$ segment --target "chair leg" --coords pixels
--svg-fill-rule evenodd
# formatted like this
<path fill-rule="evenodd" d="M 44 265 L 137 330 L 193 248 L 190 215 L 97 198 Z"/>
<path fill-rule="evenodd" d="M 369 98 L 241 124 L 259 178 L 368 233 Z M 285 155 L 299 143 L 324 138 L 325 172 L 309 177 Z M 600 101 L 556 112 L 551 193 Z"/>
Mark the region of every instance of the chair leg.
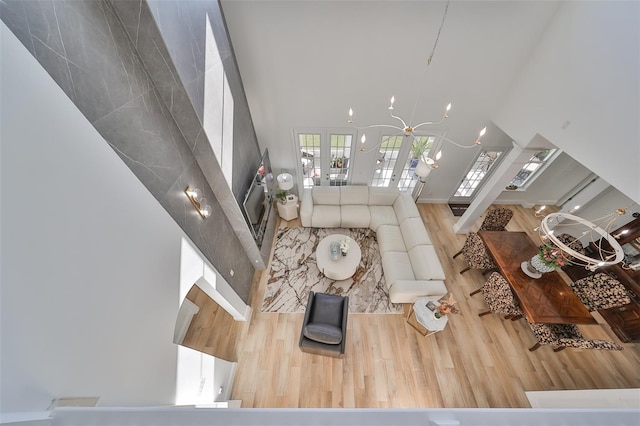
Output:
<path fill-rule="evenodd" d="M 558 347 L 553 349 L 554 352 L 559 352 L 567 348 L 565 347 L 567 346 L 561 346 L 563 347 Z"/>
<path fill-rule="evenodd" d="M 515 315 L 511 317 L 511 321 L 515 321 L 520 319 L 524 316 L 520 315 Z"/>
<path fill-rule="evenodd" d="M 461 271 L 460 270 L 460 274 L 462 274 L 472 268 L 470 267 L 468 267 L 466 268 Z"/>
<path fill-rule="evenodd" d="M 535 345 L 528 349 L 532 352 L 536 350 L 541 346 L 539 342 L 538 341 Z"/>
<path fill-rule="evenodd" d="M 489 310 L 486 311 L 482 312 L 477 315 L 480 317 L 481 317 L 490 313 L 492 312 Z"/>
<path fill-rule="evenodd" d="M 483 270 L 482 273 L 483 276 L 491 272 L 494 272 L 498 269 L 494 268 L 490 268 L 490 269 Z"/>
<path fill-rule="evenodd" d="M 460 251 L 456 253 L 453 257 L 454 259 L 462 253 L 462 250 L 460 250 Z"/>
<path fill-rule="evenodd" d="M 478 289 L 470 293 L 470 296 L 473 296 L 478 293 L 481 292 L 481 288 L 479 289 Z"/>

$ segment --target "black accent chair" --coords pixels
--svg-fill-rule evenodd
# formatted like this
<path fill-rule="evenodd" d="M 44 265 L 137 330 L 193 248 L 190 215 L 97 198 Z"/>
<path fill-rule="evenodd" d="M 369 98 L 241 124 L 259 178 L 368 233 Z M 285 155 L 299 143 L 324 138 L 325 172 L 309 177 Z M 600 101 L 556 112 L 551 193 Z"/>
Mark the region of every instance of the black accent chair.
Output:
<path fill-rule="evenodd" d="M 342 358 L 345 353 L 348 311 L 348 297 L 327 294 L 310 291 L 299 342 L 299 346 L 302 351 L 315 354 Z"/>

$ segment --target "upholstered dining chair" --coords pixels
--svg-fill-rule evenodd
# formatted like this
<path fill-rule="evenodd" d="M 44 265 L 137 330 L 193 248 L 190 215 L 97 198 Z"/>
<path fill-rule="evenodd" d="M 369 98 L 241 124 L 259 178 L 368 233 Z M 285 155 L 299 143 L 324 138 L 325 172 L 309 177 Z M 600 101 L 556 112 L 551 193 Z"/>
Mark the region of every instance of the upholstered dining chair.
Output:
<path fill-rule="evenodd" d="M 542 345 L 548 345 L 555 346 L 554 352 L 558 352 L 568 347 L 586 349 L 623 350 L 622 346 L 614 342 L 598 339 L 585 339 L 575 324 L 553 324 L 531 323 L 527 322 L 538 342 L 528 350 L 535 351 Z"/>
<path fill-rule="evenodd" d="M 481 292 L 489 309 L 478 314 L 480 317 L 490 313 L 505 315 L 505 319 L 511 319 L 513 320 L 521 318 L 524 314 L 512 293 L 509 283 L 503 278 L 501 274 L 497 272 L 493 272 L 481 288 L 471 293 L 470 297 Z"/>
<path fill-rule="evenodd" d="M 505 208 L 499 207 L 488 211 L 479 229 L 479 230 L 494 231 L 506 231 L 506 226 L 511 219 L 514 214 L 512 210 Z"/>
<path fill-rule="evenodd" d="M 615 278 L 605 273 L 598 273 L 576 281 L 570 284 L 571 288 L 581 301 L 590 311 L 594 311 L 621 306 L 631 303 L 631 300 L 623 284 Z"/>
<path fill-rule="evenodd" d="M 349 297 L 341 296 L 310 291 L 304 319 L 300 335 L 299 344 L 301 351 L 315 354 L 342 358 L 345 351 L 346 341 Z"/>
<path fill-rule="evenodd" d="M 480 269 L 485 271 L 484 273 L 497 268 L 497 266 L 487 251 L 485 246 L 480 236 L 474 232 L 470 232 L 467 237 L 461 250 L 452 257 L 455 258 L 462 253 L 468 265 L 468 267 L 459 272 L 462 274 L 470 269 Z"/>

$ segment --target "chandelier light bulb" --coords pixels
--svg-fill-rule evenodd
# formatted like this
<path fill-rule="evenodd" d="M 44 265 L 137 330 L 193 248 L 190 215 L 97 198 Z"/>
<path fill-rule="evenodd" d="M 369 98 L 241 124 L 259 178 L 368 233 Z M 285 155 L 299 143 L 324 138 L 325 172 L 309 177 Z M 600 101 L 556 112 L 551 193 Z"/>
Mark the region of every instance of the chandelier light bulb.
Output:
<path fill-rule="evenodd" d="M 394 110 L 393 105 L 395 101 L 395 97 L 393 95 L 390 100 L 390 105 L 388 109 L 390 110 Z"/>
<path fill-rule="evenodd" d="M 435 161 L 439 161 L 442 157 L 442 150 L 441 150 L 439 151 L 438 151 L 435 157 Z"/>
<path fill-rule="evenodd" d="M 353 119 L 353 111 L 351 107 L 348 112 L 349 118 L 348 123 L 352 123 L 353 122 L 352 117 Z"/>
<path fill-rule="evenodd" d="M 574 208 L 569 211 L 569 213 L 573 213 L 577 211 L 581 206 L 580 205 L 576 205 Z"/>
<path fill-rule="evenodd" d="M 485 126 L 479 133 L 479 135 L 475 142 L 473 142 L 477 145 L 481 144 L 481 142 L 480 140 L 486 133 L 487 128 Z"/>
<path fill-rule="evenodd" d="M 361 138 L 361 144 L 360 151 L 363 152 L 365 151 L 365 147 L 366 137 L 364 133 Z"/>
<path fill-rule="evenodd" d="M 204 217 L 207 218 L 211 215 L 212 211 L 212 210 L 211 206 L 207 204 L 202 208 L 201 212 Z"/>
<path fill-rule="evenodd" d="M 448 113 L 451 109 L 452 108 L 452 104 L 450 102 L 445 109 L 444 118 L 448 118 Z"/>

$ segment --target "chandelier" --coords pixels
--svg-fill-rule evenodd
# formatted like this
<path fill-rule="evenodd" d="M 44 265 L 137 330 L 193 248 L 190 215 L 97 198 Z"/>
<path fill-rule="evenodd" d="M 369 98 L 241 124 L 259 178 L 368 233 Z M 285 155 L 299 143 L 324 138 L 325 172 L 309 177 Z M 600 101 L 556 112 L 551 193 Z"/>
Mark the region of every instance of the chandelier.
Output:
<path fill-rule="evenodd" d="M 570 263 L 584 266 L 587 270 L 594 271 L 600 267 L 613 265 L 622 262 L 624 258 L 624 252 L 617 240 L 620 236 L 609 234 L 618 216 L 626 214 L 627 210 L 623 208 L 614 211 L 600 218 L 589 221 L 572 214 L 578 208 L 574 208 L 568 213 L 550 213 L 542 219 L 540 226 L 536 229 L 539 233 L 541 240 L 546 244 L 555 246 L 568 255 Z M 582 244 L 586 242 L 586 247 Z"/>
<path fill-rule="evenodd" d="M 416 137 L 426 135 L 436 136 L 441 140 L 447 142 L 461 148 L 473 148 L 481 143 L 480 139 L 486 134 L 486 127 L 483 128 L 476 139 L 472 144 L 466 145 L 458 143 L 436 132 L 420 130 L 429 126 L 437 126 L 441 124 L 448 118 L 448 114 L 452 107 L 451 102 L 447 105 L 441 118 L 437 121 L 426 121 L 413 125 L 410 120 L 405 120 L 393 113 L 394 108 L 395 96 L 391 96 L 389 108 L 391 118 L 399 121 L 399 125 L 391 124 L 376 124 L 360 127 L 354 125 L 354 112 L 351 107 L 348 112 L 348 123 L 353 127 L 359 130 L 363 130 L 373 128 L 390 128 L 398 131 L 413 142 L 418 142 Z M 445 22 L 449 5 L 449 0 L 446 4 L 441 23 L 430 55 L 427 61 L 427 69 L 431 64 L 438 42 L 443 27 Z M 424 155 L 424 151 L 420 156 L 422 161 L 427 166 L 434 169 L 438 167 L 437 163 L 442 156 L 442 150 L 439 150 L 433 158 Z M 363 132 L 361 139 L 360 152 L 369 152 L 380 147 L 383 142 L 382 140 L 378 143 L 368 149 L 365 148 L 366 140 L 366 136 Z"/>

